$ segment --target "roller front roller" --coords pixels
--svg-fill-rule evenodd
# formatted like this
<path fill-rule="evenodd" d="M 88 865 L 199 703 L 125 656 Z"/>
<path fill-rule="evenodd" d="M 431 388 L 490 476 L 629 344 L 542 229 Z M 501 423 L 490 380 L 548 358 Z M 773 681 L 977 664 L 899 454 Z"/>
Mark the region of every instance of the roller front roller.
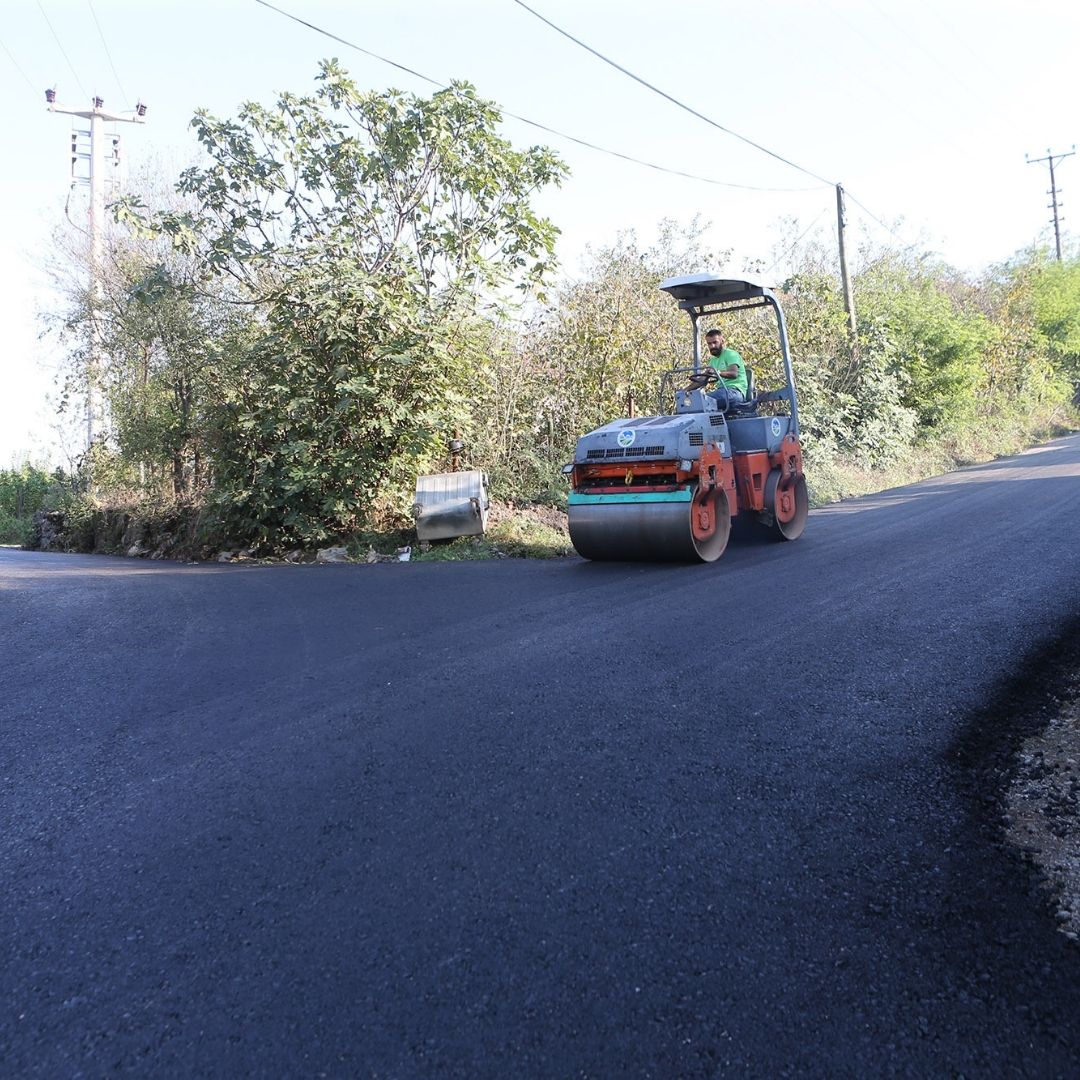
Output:
<path fill-rule="evenodd" d="M 678 500 L 621 497 L 616 495 L 587 497 L 577 502 L 572 495 L 568 508 L 568 521 L 571 540 L 578 553 L 587 559 L 625 561 L 712 562 L 719 558 L 727 545 L 731 524 L 728 500 L 724 492 L 718 489 L 710 492 L 677 491 Z"/>

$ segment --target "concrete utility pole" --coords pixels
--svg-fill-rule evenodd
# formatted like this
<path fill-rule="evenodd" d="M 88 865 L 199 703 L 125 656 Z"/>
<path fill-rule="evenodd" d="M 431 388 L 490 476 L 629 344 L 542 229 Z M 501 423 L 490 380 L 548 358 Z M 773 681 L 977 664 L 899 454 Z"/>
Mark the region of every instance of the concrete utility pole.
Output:
<path fill-rule="evenodd" d="M 93 445 L 96 426 L 96 394 L 102 362 L 101 331 L 98 314 L 102 292 L 104 241 L 105 177 L 105 122 L 122 122 L 143 123 L 147 107 L 140 101 L 134 111 L 122 114 L 105 111 L 102 97 L 94 97 L 92 109 L 82 110 L 63 106 L 57 102 L 55 90 L 49 89 L 45 93 L 49 111 L 76 116 L 90 121 L 90 192 L 89 229 L 91 241 L 90 292 L 91 302 L 90 343 L 87 367 L 87 396 L 86 407 L 87 449 Z M 76 156 L 76 141 L 73 136 L 73 174 Z"/>
<path fill-rule="evenodd" d="M 839 244 L 839 257 L 844 305 L 847 316 L 849 338 L 853 350 L 857 343 L 857 335 L 855 311 L 852 291 L 846 257 L 844 230 L 846 226 L 846 216 L 842 186 L 838 183 L 836 187 L 838 240 Z"/>
<path fill-rule="evenodd" d="M 1048 149 L 1046 158 L 1030 159 L 1025 153 L 1025 159 L 1029 164 L 1047 162 L 1049 166 L 1051 188 L 1048 193 L 1052 198 L 1052 202 L 1047 208 L 1052 208 L 1057 262 L 1061 262 L 1062 258 L 1060 231 L 1060 221 L 1065 219 L 1059 216 L 1059 209 L 1058 192 L 1055 179 L 1055 166 L 1068 156 L 1072 156 L 1075 152 L 1075 144 L 1070 151 L 1055 155 Z"/>

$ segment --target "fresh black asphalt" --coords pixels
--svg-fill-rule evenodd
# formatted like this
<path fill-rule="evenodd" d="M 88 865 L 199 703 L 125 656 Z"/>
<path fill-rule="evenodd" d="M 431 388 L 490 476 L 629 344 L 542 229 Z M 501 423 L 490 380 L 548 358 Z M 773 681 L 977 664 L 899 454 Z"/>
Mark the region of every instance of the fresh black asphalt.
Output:
<path fill-rule="evenodd" d="M 1080 948 L 1059 934 L 1031 871 L 1001 840 L 998 798 L 1019 733 L 1047 709 L 1060 668 L 1080 661 L 1080 436 L 1020 456 L 815 512 L 797 544 L 738 542 L 713 566 L 594 565 L 581 560 L 355 566 L 202 566 L 0 551 L 0 1074 L 6 1077 L 193 1076 L 551 1077 L 692 1076 L 1080 1076 Z"/>

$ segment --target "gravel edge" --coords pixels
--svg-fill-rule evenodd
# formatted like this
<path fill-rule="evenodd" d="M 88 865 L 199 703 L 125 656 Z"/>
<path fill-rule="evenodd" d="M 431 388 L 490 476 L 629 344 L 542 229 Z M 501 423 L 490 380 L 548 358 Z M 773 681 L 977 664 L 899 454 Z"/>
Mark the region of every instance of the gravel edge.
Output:
<path fill-rule="evenodd" d="M 1072 680 L 1069 697 L 1064 701 L 1060 712 L 1051 719 L 1043 731 L 1024 739 L 1016 758 L 1015 773 L 1004 795 L 1005 839 L 1036 867 L 1043 887 L 1048 893 L 1059 931 L 1074 942 L 1080 940 L 1080 678 L 1080 674 Z"/>

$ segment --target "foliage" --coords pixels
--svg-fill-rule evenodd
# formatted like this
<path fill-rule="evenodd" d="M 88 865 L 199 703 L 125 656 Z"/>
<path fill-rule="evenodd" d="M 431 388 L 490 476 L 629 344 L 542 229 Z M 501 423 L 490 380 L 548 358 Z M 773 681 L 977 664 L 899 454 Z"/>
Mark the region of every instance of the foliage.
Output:
<path fill-rule="evenodd" d="M 582 269 L 547 296 L 557 229 L 531 208 L 535 193 L 563 178 L 563 166 L 546 148 L 515 149 L 496 134 L 499 111 L 463 83 L 425 99 L 391 91 L 361 93 L 335 62 L 326 62 L 309 97 L 283 93 L 273 106 L 248 104 L 227 121 L 200 112 L 193 122 L 206 158 L 183 173 L 175 193 L 119 203 L 100 297 L 73 279 L 60 329 L 73 344 L 70 394 L 87 393 L 87 371 L 107 397 L 107 422 L 66 505 L 72 536 L 94 545 L 126 545 L 135 534 L 128 518 L 145 512 L 194 552 L 219 546 L 281 551 L 376 534 L 402 539 L 416 474 L 448 467 L 446 441 L 456 433 L 467 443 L 462 465 L 487 471 L 493 496 L 558 503 L 566 495 L 562 468 L 580 435 L 617 417 L 668 410 L 674 380 L 663 375 L 692 361 L 688 319 L 658 287 L 665 277 L 722 266 L 731 253 L 706 249 L 702 222 L 662 222 L 656 244 L 643 247 L 631 231 L 590 254 Z M 1080 396 L 1080 264 L 1032 250 L 972 278 L 917 250 L 866 250 L 853 278 L 858 334 L 850 338 L 833 254 L 799 235 L 790 278 L 777 287 L 787 318 L 811 483 L 818 498 L 1000 452 L 1076 420 L 1069 404 Z M 721 324 L 765 391 L 780 385 L 784 368 L 771 311 L 760 309 L 728 316 Z M 531 537 L 500 534 L 432 549 L 424 558 L 530 551 Z M 90 364 L 90 326 L 97 326 L 108 361 L 95 373 Z M 0 534 L 11 518 L 0 473 Z"/>
<path fill-rule="evenodd" d="M 193 123 L 212 164 L 185 172 L 179 188 L 198 210 L 147 217 L 134 203 L 120 208 L 120 217 L 138 229 L 166 237 L 205 270 L 228 276 L 253 313 L 249 336 L 215 402 L 212 501 L 230 531 L 264 545 L 315 544 L 358 526 L 372 507 L 403 502 L 410 479 L 438 455 L 450 432 L 467 418 L 463 386 L 478 335 L 478 314 L 499 288 L 538 286 L 551 267 L 556 229 L 530 209 L 530 195 L 563 176 L 562 164 L 546 149 L 515 150 L 495 134 L 499 112 L 464 83 L 425 99 L 395 92 L 361 93 L 334 62 L 325 62 L 313 97 L 283 94 L 274 108 L 246 104 L 237 120 L 221 121 L 201 112 Z"/>
<path fill-rule="evenodd" d="M 973 411 L 977 391 L 983 382 L 984 360 L 994 340 L 993 330 L 983 312 L 974 309 L 952 285 L 951 271 L 918 260 L 893 256 L 882 259 L 858 276 L 860 335 L 874 335 L 890 355 L 892 366 L 905 375 L 903 402 L 916 413 L 920 425 L 929 429 L 949 418 L 965 417 Z"/>
<path fill-rule="evenodd" d="M 24 547 L 31 545 L 33 534 L 33 519 L 29 517 L 17 516 L 0 507 L 0 545 L 17 546 Z"/>
<path fill-rule="evenodd" d="M 486 341 L 486 353 L 471 370 L 468 395 L 473 406 L 468 428 L 474 433 L 474 457 L 493 477 L 493 493 L 558 500 L 563 490 L 560 466 L 571 458 L 577 436 L 616 417 L 657 412 L 660 406 L 661 374 L 674 365 L 690 364 L 689 338 L 685 318 L 658 286 L 666 277 L 695 270 L 714 257 L 701 249 L 702 226 L 696 220 L 683 228 L 670 221 L 661 223 L 657 243 L 643 250 L 633 233 L 623 233 L 611 247 L 593 251 L 580 279 L 563 285 L 551 306 L 515 328 L 504 323 L 493 328 Z"/>
<path fill-rule="evenodd" d="M 1065 262 L 1054 262 L 1039 267 L 1032 280 L 1032 301 L 1036 334 L 1052 362 L 1052 366 L 1063 372 L 1071 381 L 1075 392 L 1080 392 L 1080 258 Z"/>
<path fill-rule="evenodd" d="M 32 522 L 34 515 L 45 507 L 52 493 L 65 483 L 65 476 L 59 471 L 49 471 L 24 461 L 22 465 L 8 469 L 0 469 L 0 544 L 27 545 L 32 537 Z"/>
<path fill-rule="evenodd" d="M 50 491 L 56 483 L 64 481 L 61 473 L 49 471 L 26 462 L 17 468 L 0 469 L 0 510 L 14 517 L 31 516 L 43 507 Z"/>
<path fill-rule="evenodd" d="M 123 459 L 149 468 L 151 489 L 168 488 L 174 497 L 183 497 L 204 487 L 212 453 L 218 439 L 214 410 L 221 397 L 240 377 L 238 357 L 249 335 L 249 311 L 229 304 L 227 295 L 210 280 L 203 280 L 193 262 L 170 253 L 156 263 L 131 258 L 120 265 L 125 277 L 110 324 L 109 340 L 111 361 L 106 373 L 115 443 Z"/>

